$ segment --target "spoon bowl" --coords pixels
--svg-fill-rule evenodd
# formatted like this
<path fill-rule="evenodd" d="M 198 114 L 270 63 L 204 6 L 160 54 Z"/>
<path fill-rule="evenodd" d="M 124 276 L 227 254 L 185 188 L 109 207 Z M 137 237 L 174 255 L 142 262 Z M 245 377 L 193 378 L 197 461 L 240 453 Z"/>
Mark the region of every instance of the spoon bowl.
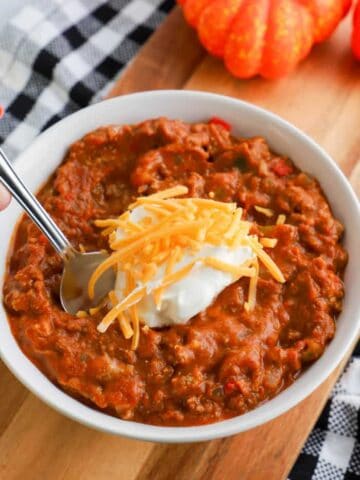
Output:
<path fill-rule="evenodd" d="M 88 285 L 91 275 L 95 270 L 109 255 L 106 251 L 96 252 L 82 253 L 74 251 L 64 263 L 64 268 L 61 282 L 60 295 L 61 304 L 66 312 L 75 315 L 78 311 L 87 310 L 98 305 L 108 292 L 114 288 L 115 280 L 115 274 L 113 270 L 109 269 L 104 273 L 96 284 L 94 296 L 91 300 L 88 295 Z"/>

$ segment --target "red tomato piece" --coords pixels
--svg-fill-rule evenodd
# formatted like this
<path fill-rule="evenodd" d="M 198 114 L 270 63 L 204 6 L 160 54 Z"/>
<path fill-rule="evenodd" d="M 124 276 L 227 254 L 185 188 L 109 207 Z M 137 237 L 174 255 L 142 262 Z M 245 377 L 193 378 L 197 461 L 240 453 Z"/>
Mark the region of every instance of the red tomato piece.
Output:
<path fill-rule="evenodd" d="M 43 245 L 47 244 L 48 241 L 46 237 L 42 234 L 40 234 L 38 238 L 38 243 Z"/>
<path fill-rule="evenodd" d="M 294 172 L 293 171 L 292 167 L 286 163 L 284 159 L 280 159 L 276 164 L 271 167 L 271 168 L 275 174 L 281 177 L 289 175 Z"/>
<path fill-rule="evenodd" d="M 225 384 L 224 389 L 225 393 L 228 395 L 232 393 L 236 390 L 238 390 L 238 386 L 236 381 L 235 383 L 235 380 L 230 380 Z"/>
<path fill-rule="evenodd" d="M 221 126 L 226 129 L 226 130 L 231 131 L 231 127 L 232 128 L 230 124 L 221 118 L 220 117 L 214 116 L 209 121 L 210 124 L 220 125 Z"/>

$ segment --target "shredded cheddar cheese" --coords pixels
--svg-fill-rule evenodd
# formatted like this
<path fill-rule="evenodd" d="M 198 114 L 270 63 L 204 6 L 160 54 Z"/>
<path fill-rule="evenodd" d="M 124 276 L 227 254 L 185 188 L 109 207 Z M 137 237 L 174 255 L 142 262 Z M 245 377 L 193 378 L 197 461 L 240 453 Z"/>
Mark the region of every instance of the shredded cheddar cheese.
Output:
<path fill-rule="evenodd" d="M 254 309 L 256 300 L 256 292 L 258 279 L 259 271 L 259 267 L 258 260 L 256 259 L 254 264 L 255 274 L 250 279 L 249 289 L 248 300 L 245 304 L 244 306 L 245 310 L 249 312 L 250 311 Z"/>
<path fill-rule="evenodd" d="M 158 192 L 147 197 L 140 197 L 140 199 L 168 199 L 173 197 L 177 197 L 188 193 L 188 188 L 184 186 L 178 186 L 171 188 Z"/>
<path fill-rule="evenodd" d="M 188 194 L 188 189 L 184 186 L 177 186 L 146 197 L 140 197 L 132 204 L 127 211 L 115 219 L 96 220 L 95 225 L 103 229 L 104 234 L 109 237 L 109 244 L 113 252 L 95 271 L 89 281 L 89 297 L 93 297 L 96 282 L 107 269 L 114 268 L 122 272 L 126 281 L 122 299 L 112 290 L 108 296 L 111 307 L 97 327 L 99 332 L 104 332 L 116 319 L 124 338 L 132 340 L 131 349 L 136 349 L 139 342 L 141 320 L 137 306 L 145 296 L 152 295 L 157 309 L 161 309 L 163 292 L 171 285 L 189 275 L 196 264 L 201 264 L 231 274 L 235 281 L 243 276 L 249 278 L 249 288 L 248 299 L 244 306 L 247 311 L 254 310 L 256 303 L 256 291 L 259 273 L 259 261 L 275 279 L 281 283 L 285 281 L 283 274 L 273 260 L 263 249 L 276 247 L 277 239 L 261 238 L 250 233 L 252 224 L 242 219 L 243 210 L 234 203 L 219 202 L 212 199 L 194 198 L 175 198 Z M 254 257 L 239 265 L 230 264 L 211 256 L 197 257 L 198 253 L 204 245 L 226 247 L 231 249 L 241 246 L 250 247 Z M 175 266 L 190 252 L 193 257 L 183 266 L 175 271 Z M 139 208 L 144 212 L 137 223 L 131 217 L 131 212 Z M 273 210 L 255 207 L 260 212 L 269 217 L 274 215 Z M 90 314 L 96 314 L 100 309 L 91 309 Z M 285 221 L 280 214 L 277 221 Z M 163 272 L 159 280 L 158 271 Z"/>
<path fill-rule="evenodd" d="M 286 219 L 286 216 L 284 214 L 280 214 L 277 219 L 276 223 L 277 225 L 281 225 L 285 223 Z"/>
<path fill-rule="evenodd" d="M 239 266 L 235 266 L 221 261 L 215 258 L 211 257 L 202 258 L 202 262 L 206 265 L 219 270 L 233 274 L 234 276 L 238 278 L 241 276 L 253 277 L 255 274 L 255 269 L 250 267 Z"/>
<path fill-rule="evenodd" d="M 262 237 L 264 238 L 260 238 L 260 242 L 263 247 L 268 248 L 274 248 L 277 244 L 278 240 L 274 238 L 270 238 Z"/>
<path fill-rule="evenodd" d="M 124 314 L 120 313 L 118 317 L 120 328 L 123 334 L 125 339 L 128 339 L 132 337 L 134 332 L 127 318 Z M 111 302 L 113 307 L 115 307 L 119 302 L 115 292 L 111 291 L 109 294 L 109 298 Z"/>
<path fill-rule="evenodd" d="M 274 215 L 274 211 L 268 208 L 265 208 L 260 206 L 256 206 L 254 207 L 257 212 L 261 213 L 270 218 L 271 217 Z"/>

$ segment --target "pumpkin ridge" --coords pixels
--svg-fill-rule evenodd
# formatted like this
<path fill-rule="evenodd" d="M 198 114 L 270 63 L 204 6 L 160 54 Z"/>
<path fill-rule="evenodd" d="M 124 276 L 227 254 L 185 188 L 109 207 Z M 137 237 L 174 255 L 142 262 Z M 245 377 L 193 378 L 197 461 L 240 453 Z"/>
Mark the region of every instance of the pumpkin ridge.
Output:
<path fill-rule="evenodd" d="M 260 76 L 261 75 L 263 75 L 262 71 L 263 71 L 264 60 L 266 53 L 266 44 L 268 43 L 269 39 L 268 37 L 270 29 L 270 27 L 269 29 L 272 11 L 272 9 L 274 5 L 275 4 L 271 1 L 268 2 L 267 17 L 267 22 L 266 20 L 267 28 L 264 37 L 264 43 L 262 51 L 262 56 L 261 63 L 259 69 Z M 266 78 L 265 74 L 264 77 Z"/>
<path fill-rule="evenodd" d="M 302 17 L 303 7 L 298 4 L 296 0 L 272 0 L 269 21 L 269 26 L 263 54 L 263 62 L 259 73 L 266 78 L 278 78 L 280 74 L 289 73 L 293 70 L 303 56 L 302 45 L 302 36 L 303 19 Z"/>
<path fill-rule="evenodd" d="M 232 29 L 235 23 L 236 19 L 241 12 L 241 8 L 243 7 L 246 2 L 246 0 L 242 0 L 242 2 L 240 6 L 239 5 L 239 10 L 234 16 L 230 23 L 230 25 L 228 31 L 229 36 L 231 35 Z M 227 43 L 229 40 L 229 38 L 227 38 L 225 42 L 224 51 L 225 53 Z"/>
<path fill-rule="evenodd" d="M 314 43 L 319 43 L 325 41 L 334 31 L 340 22 L 343 16 L 346 11 L 347 5 L 344 0 L 295 0 L 300 4 L 301 4 L 310 11 L 314 19 Z"/>
<path fill-rule="evenodd" d="M 296 0 L 296 4 L 297 3 L 304 8 L 305 8 L 308 13 L 309 13 L 313 20 L 313 27 L 315 31 L 315 27 L 317 24 L 317 15 L 314 9 L 310 4 L 309 6 L 309 0 Z M 310 3 L 314 4 L 314 1 L 317 1 L 315 0 L 310 0 Z M 315 43 L 314 38 L 314 34 L 313 37 L 313 43 Z"/>
<path fill-rule="evenodd" d="M 230 33 L 232 25 L 245 0 L 215 0 L 202 11 L 198 24 L 198 35 L 200 40 L 210 53 L 219 57 L 224 57 L 225 46 L 227 37 Z"/>
<path fill-rule="evenodd" d="M 193 27 L 197 29 L 200 20 L 203 13 L 210 5 L 217 0 L 181 0 L 183 3 L 183 10 L 185 18 L 189 24 Z"/>
<path fill-rule="evenodd" d="M 308 56 L 312 49 L 314 45 L 314 20 L 311 14 L 303 5 L 299 5 L 301 8 L 302 15 L 301 16 L 302 33 L 301 46 L 301 52 L 299 56 L 301 62 L 306 56 Z M 311 35 L 311 38 L 308 37 Z"/>
<path fill-rule="evenodd" d="M 225 48 L 224 60 L 227 68 L 236 76 L 242 78 L 249 78 L 257 74 L 260 70 L 262 59 L 262 53 L 265 43 L 265 35 L 267 27 L 267 13 L 271 0 L 259 0 L 255 3 L 251 0 L 245 0 L 234 20 Z M 248 26 L 247 32 L 244 32 L 244 26 Z M 264 15 L 264 10 L 266 6 L 266 15 Z"/>

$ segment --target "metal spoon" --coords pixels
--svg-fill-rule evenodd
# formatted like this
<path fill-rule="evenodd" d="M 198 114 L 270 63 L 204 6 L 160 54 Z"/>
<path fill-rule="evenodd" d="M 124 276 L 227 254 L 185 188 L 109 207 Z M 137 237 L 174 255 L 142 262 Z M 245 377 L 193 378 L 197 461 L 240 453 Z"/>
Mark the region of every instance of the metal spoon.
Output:
<path fill-rule="evenodd" d="M 0 148 L 0 181 L 9 191 L 47 238 L 63 260 L 64 266 L 61 283 L 60 294 L 61 303 L 65 311 L 74 315 L 80 310 L 86 310 L 91 307 L 98 305 L 107 293 L 114 288 L 115 280 L 115 273 L 110 269 L 100 278 L 96 285 L 94 298 L 90 300 L 87 291 L 89 278 L 96 267 L 108 257 L 107 252 L 99 252 L 81 253 L 75 250 L 71 244 L 49 215 L 20 179 L 2 150 Z"/>

